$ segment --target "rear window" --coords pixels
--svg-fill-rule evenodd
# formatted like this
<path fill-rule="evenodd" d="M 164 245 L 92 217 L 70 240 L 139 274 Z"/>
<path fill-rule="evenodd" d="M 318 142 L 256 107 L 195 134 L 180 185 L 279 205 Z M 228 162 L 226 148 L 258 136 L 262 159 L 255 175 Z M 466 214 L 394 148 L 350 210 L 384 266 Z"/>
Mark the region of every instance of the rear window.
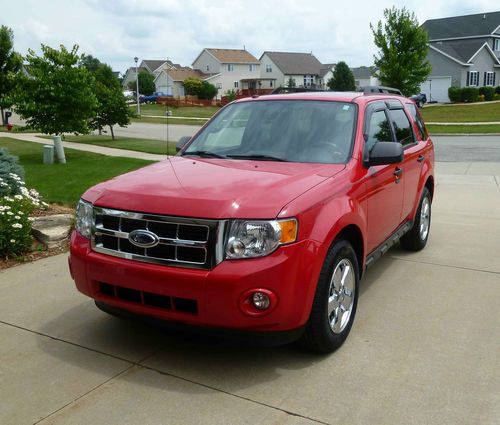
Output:
<path fill-rule="evenodd" d="M 392 122 L 396 138 L 396 140 L 402 144 L 403 146 L 411 144 L 415 142 L 410 122 L 404 111 L 401 109 L 395 109 L 393 110 L 389 110 L 389 115 Z"/>
<path fill-rule="evenodd" d="M 217 115 L 202 131 L 183 153 L 183 155 L 196 154 L 196 152 L 209 152 L 220 156 L 237 159 L 258 159 L 266 156 L 278 158 L 284 161 L 328 163 L 345 163 L 350 156 L 356 119 L 356 106 L 351 103 L 330 101 L 302 100 L 262 100 L 237 103 L 228 106 Z"/>

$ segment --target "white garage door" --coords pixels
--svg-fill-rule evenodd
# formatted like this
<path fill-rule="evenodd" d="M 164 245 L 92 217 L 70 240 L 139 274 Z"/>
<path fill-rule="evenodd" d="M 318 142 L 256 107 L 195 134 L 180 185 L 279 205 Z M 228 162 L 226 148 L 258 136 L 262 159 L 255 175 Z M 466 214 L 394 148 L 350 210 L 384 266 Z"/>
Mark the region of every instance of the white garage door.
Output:
<path fill-rule="evenodd" d="M 428 101 L 446 102 L 450 102 L 448 95 L 448 89 L 451 85 L 451 77 L 431 77 L 421 84 L 421 93 L 425 93 Z"/>

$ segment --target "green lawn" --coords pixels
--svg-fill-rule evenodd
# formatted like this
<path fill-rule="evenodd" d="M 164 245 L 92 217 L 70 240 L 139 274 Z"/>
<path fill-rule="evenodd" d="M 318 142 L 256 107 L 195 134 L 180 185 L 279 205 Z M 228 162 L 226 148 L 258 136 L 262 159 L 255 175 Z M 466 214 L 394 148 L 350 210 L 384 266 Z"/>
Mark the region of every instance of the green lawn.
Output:
<path fill-rule="evenodd" d="M 427 125 L 427 128 L 430 134 L 449 134 L 483 134 L 500 133 L 500 125 L 476 125 L 472 126 L 460 125 L 453 125 L 449 126 L 439 125 Z"/>
<path fill-rule="evenodd" d="M 179 108 L 169 106 L 168 109 L 172 112 L 173 116 L 178 117 L 188 117 L 205 118 L 209 118 L 215 114 L 220 108 L 215 106 L 204 106 L 200 107 L 196 106 L 188 107 L 177 107 Z M 150 115 L 165 116 L 167 108 L 166 106 L 158 104 L 146 104 L 141 106 L 141 115 Z M 138 106 L 131 106 L 131 109 L 135 112 L 137 107 Z"/>
<path fill-rule="evenodd" d="M 168 153 L 167 150 L 167 141 L 134 138 L 118 137 L 113 141 L 109 135 L 98 136 L 100 135 L 65 135 L 64 140 L 72 142 L 82 143 L 107 147 L 131 150 L 136 151 L 157 154 L 175 154 L 175 142 L 170 142 L 168 145 Z M 51 136 L 41 136 L 44 138 L 51 139 Z"/>
<path fill-rule="evenodd" d="M 43 145 L 39 144 L 12 139 L 5 137 L 0 137 L 0 146 L 8 149 L 11 154 L 18 156 L 21 164 L 24 168 L 26 173 L 25 179 L 28 188 L 34 188 L 40 192 L 46 202 L 63 204 L 74 207 L 80 196 L 86 189 L 95 184 L 126 172 L 131 171 L 152 163 L 151 161 L 119 157 L 112 157 L 69 149 L 65 149 L 67 164 L 46 165 L 42 164 L 42 155 Z"/>
<path fill-rule="evenodd" d="M 200 127 L 208 121 L 208 119 L 202 120 L 177 119 L 176 119 L 169 119 L 169 125 L 191 125 L 200 126 Z M 131 122 L 139 122 L 146 123 L 161 124 L 165 125 L 167 121 L 167 118 L 158 118 L 146 116 L 142 116 L 141 118 L 131 118 Z"/>
<path fill-rule="evenodd" d="M 420 110 L 426 122 L 451 122 L 455 123 L 466 122 L 491 122 L 500 121 L 500 102 L 486 102 L 480 104 L 468 105 L 458 104 L 454 105 L 432 106 L 427 106 Z"/>

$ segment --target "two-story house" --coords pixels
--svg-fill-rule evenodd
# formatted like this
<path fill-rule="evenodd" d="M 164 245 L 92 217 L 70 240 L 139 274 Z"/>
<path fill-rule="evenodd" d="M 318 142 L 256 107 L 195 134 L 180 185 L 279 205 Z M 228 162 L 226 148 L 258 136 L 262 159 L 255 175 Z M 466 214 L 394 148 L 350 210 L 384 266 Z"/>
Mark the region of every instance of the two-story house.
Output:
<path fill-rule="evenodd" d="M 238 91 L 258 88 L 258 84 L 260 75 L 260 66 L 259 62 L 254 56 L 244 49 L 227 49 L 205 48 L 198 56 L 192 64 L 193 69 L 205 74 L 210 74 L 203 79 L 217 87 L 219 91 L 219 95 L 224 95 L 230 90 Z"/>
<path fill-rule="evenodd" d="M 432 72 L 427 81 L 422 84 L 421 91 L 427 94 L 427 99 L 442 102 L 449 102 L 448 91 L 449 86 L 463 87 L 470 86 L 476 87 L 500 85 L 500 12 L 478 14 L 428 20 L 421 25 L 429 33 L 429 49 L 427 58 L 432 66 Z"/>
<path fill-rule="evenodd" d="M 175 70 L 181 68 L 180 64 L 175 64 L 169 60 L 142 60 L 137 69 L 138 72 L 147 72 L 154 75 L 155 79 L 163 70 Z M 123 88 L 128 88 L 129 82 L 136 80 L 136 70 L 135 66 L 127 69 L 127 70 L 122 81 Z"/>
<path fill-rule="evenodd" d="M 332 72 L 334 65 L 325 66 L 311 53 L 281 52 L 275 52 L 265 51 L 260 58 L 261 68 L 261 76 L 262 80 L 266 79 L 270 87 L 287 87 L 290 83 L 295 87 L 325 88 L 328 78 L 331 78 Z"/>

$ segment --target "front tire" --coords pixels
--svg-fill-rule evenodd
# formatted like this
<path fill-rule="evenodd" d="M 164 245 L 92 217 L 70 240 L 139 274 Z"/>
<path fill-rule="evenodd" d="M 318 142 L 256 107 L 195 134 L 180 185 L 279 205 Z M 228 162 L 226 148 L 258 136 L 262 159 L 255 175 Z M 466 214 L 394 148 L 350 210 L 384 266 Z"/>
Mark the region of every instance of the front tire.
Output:
<path fill-rule="evenodd" d="M 356 254 L 350 243 L 344 240 L 337 240 L 330 248 L 326 257 L 318 282 L 309 320 L 306 326 L 305 331 L 300 341 L 303 346 L 310 350 L 321 353 L 329 353 L 340 347 L 347 338 L 353 323 L 357 306 L 359 278 L 359 268 Z"/>
<path fill-rule="evenodd" d="M 430 192 L 426 186 L 424 188 L 419 206 L 416 213 L 414 223 L 412 229 L 401 238 L 401 244 L 403 248 L 412 251 L 421 251 L 426 245 L 430 231 L 431 215 L 431 197 Z"/>

